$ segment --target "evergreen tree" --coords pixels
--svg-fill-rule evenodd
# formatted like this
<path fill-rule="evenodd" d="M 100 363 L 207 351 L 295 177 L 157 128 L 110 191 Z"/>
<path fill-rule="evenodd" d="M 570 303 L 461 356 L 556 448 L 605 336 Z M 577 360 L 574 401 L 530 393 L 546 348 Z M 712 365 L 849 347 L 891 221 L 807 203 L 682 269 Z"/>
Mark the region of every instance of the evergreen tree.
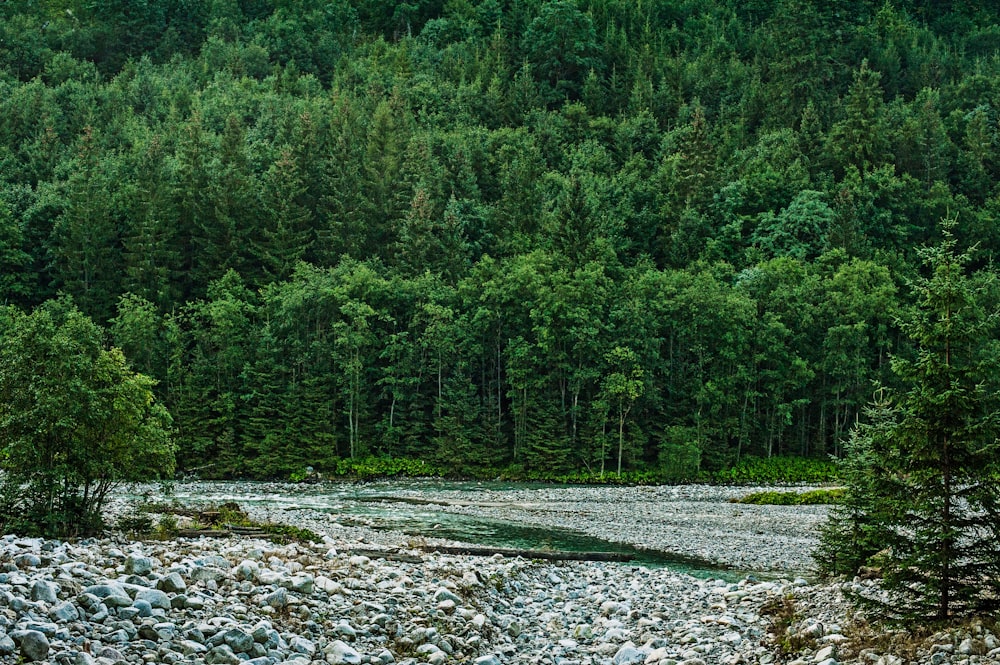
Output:
<path fill-rule="evenodd" d="M 995 546 L 1000 534 L 1000 486 L 997 457 L 1000 410 L 995 391 L 987 389 L 987 382 L 997 371 L 995 355 L 986 353 L 995 332 L 995 319 L 982 312 L 982 299 L 966 269 L 971 255 L 958 252 L 953 234 L 954 220 L 944 223 L 944 241 L 921 252 L 926 273 L 915 282 L 916 310 L 902 328 L 915 347 L 914 357 L 897 356 L 892 363 L 893 372 L 907 388 L 889 392 L 870 412 L 872 422 L 858 429 L 851 444 L 855 457 L 849 466 L 849 502 L 826 530 L 818 562 L 829 571 L 841 569 L 829 554 L 840 543 L 846 543 L 847 563 L 857 565 L 865 555 L 881 547 L 883 586 L 891 595 L 880 607 L 889 616 L 907 619 L 947 619 L 953 616 L 994 611 L 1000 608 L 1000 553 Z"/>

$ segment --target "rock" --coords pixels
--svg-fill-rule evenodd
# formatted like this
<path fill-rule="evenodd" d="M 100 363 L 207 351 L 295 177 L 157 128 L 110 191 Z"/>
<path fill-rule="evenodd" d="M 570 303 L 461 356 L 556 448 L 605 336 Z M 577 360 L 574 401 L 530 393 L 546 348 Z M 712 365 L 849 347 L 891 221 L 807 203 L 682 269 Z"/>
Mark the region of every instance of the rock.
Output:
<path fill-rule="evenodd" d="M 103 603 L 109 607 L 126 607 L 132 605 L 132 600 L 123 587 L 118 582 L 109 582 L 102 584 L 94 585 L 84 589 L 84 593 L 88 593 L 102 600 Z"/>
<path fill-rule="evenodd" d="M 14 557 L 14 564 L 19 568 L 35 568 L 41 565 L 41 558 L 33 553 L 23 553 Z"/>
<path fill-rule="evenodd" d="M 288 595 L 286 590 L 283 586 L 265 596 L 263 600 L 265 604 L 275 609 L 280 609 L 284 607 L 288 604 Z"/>
<path fill-rule="evenodd" d="M 447 601 L 449 600 L 457 604 L 461 604 L 461 599 L 447 588 L 441 587 L 435 591 L 433 598 L 437 602 Z"/>
<path fill-rule="evenodd" d="M 205 657 L 205 663 L 209 665 L 239 665 L 241 660 L 228 645 L 223 644 L 215 647 L 210 650 Z"/>
<path fill-rule="evenodd" d="M 502 665 L 502 663 L 498 657 L 492 653 L 488 655 L 484 655 L 477 658 L 473 661 L 475 665 Z"/>
<path fill-rule="evenodd" d="M 50 644 L 48 639 L 43 633 L 33 630 L 26 630 L 20 636 L 20 651 L 23 658 L 29 661 L 41 661 L 47 658 L 50 648 Z"/>
<path fill-rule="evenodd" d="M 612 660 L 614 665 L 632 665 L 645 662 L 646 654 L 639 650 L 631 643 L 625 643 L 615 654 Z"/>
<path fill-rule="evenodd" d="M 213 566 L 198 566 L 191 569 L 190 577 L 192 580 L 206 582 L 218 582 L 226 578 L 227 574 L 225 571 Z"/>
<path fill-rule="evenodd" d="M 362 661 L 361 654 L 341 640 L 334 640 L 328 648 L 326 659 L 331 665 L 359 665 Z"/>
<path fill-rule="evenodd" d="M 255 641 L 252 635 L 241 629 L 237 628 L 233 628 L 222 634 L 222 640 L 237 654 L 250 652 L 254 645 Z"/>
<path fill-rule="evenodd" d="M 191 640 L 181 640 L 177 645 L 184 655 L 196 655 L 206 653 L 208 652 L 208 648 L 204 645 L 198 642 Z"/>
<path fill-rule="evenodd" d="M 186 583 L 179 573 L 175 572 L 171 572 L 157 581 L 156 588 L 167 593 L 178 593 L 186 591 Z"/>
<path fill-rule="evenodd" d="M 233 570 L 234 577 L 238 581 L 254 581 L 257 577 L 261 565 L 258 562 L 250 560 L 242 560 Z"/>
<path fill-rule="evenodd" d="M 316 651 L 316 645 L 310 641 L 303 637 L 297 635 L 288 641 L 288 646 L 296 653 L 303 653 L 308 656 L 312 656 Z"/>
<path fill-rule="evenodd" d="M 152 571 L 153 565 L 152 559 L 148 557 L 138 554 L 129 554 L 126 558 L 124 569 L 125 573 L 140 576 L 146 576 Z"/>
<path fill-rule="evenodd" d="M 16 645 L 9 635 L 3 635 L 0 639 L 0 655 L 4 656 L 11 655 L 16 651 Z"/>
<path fill-rule="evenodd" d="M 36 580 L 32 586 L 31 591 L 31 599 L 34 601 L 41 601 L 51 605 L 58 601 L 59 586 L 53 582 L 46 580 Z"/>
<path fill-rule="evenodd" d="M 157 589 L 144 588 L 136 594 L 136 601 L 146 601 L 152 608 L 157 608 L 167 610 L 171 610 L 171 602 L 169 597 L 164 591 Z"/>
<path fill-rule="evenodd" d="M 307 575 L 291 578 L 289 589 L 294 592 L 308 595 L 313 592 L 314 584 L 314 577 Z"/>
<path fill-rule="evenodd" d="M 836 657 L 837 649 L 835 645 L 829 645 L 819 650 L 813 657 L 814 662 L 819 663 Z"/>
<path fill-rule="evenodd" d="M 152 614 L 152 605 L 147 601 L 142 599 L 138 599 L 133 602 L 133 607 L 137 610 L 138 614 L 137 616 L 141 618 L 150 617 Z M 172 600 L 171 602 L 171 608 L 175 607 Z"/>
<path fill-rule="evenodd" d="M 68 601 L 65 601 L 53 607 L 49 612 L 48 616 L 54 621 L 60 623 L 67 623 L 72 621 L 76 621 L 79 617 L 79 612 L 74 604 Z"/>

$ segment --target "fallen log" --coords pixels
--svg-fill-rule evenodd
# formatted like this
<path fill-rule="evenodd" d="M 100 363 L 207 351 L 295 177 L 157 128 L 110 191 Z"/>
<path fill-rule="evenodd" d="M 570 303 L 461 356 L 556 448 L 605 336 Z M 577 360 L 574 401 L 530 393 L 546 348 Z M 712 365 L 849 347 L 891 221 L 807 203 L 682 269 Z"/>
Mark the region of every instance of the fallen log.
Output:
<path fill-rule="evenodd" d="M 558 561 L 628 562 L 635 558 L 633 554 L 608 552 L 582 552 L 539 550 L 527 550 L 507 548 L 496 548 L 472 546 L 428 546 L 421 547 L 423 551 L 450 554 L 481 556 L 493 556 L 498 554 L 507 557 L 519 557 L 531 559 Z"/>
<path fill-rule="evenodd" d="M 196 538 L 201 537 L 225 538 L 233 535 L 231 531 L 225 530 L 201 529 L 180 529 L 177 533 L 178 537 Z"/>
<path fill-rule="evenodd" d="M 352 549 L 346 553 L 352 556 L 365 556 L 371 559 L 375 558 L 398 562 L 411 563 L 423 563 L 423 558 L 419 556 L 415 555 L 397 552 L 381 550 L 359 549 Z"/>

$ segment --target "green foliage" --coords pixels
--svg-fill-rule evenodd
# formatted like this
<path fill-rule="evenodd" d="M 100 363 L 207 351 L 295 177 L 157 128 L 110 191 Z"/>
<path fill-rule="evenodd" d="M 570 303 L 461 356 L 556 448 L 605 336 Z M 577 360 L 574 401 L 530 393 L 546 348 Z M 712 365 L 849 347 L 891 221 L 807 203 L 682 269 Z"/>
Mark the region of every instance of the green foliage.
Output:
<path fill-rule="evenodd" d="M 372 480 L 399 477 L 439 477 L 446 474 L 425 461 L 403 458 L 366 457 L 366 458 L 340 460 L 332 471 L 336 476 L 364 480 Z"/>
<path fill-rule="evenodd" d="M 29 315 L 9 308 L 0 313 L 0 464 L 4 473 L 5 512 L 1 516 L 4 530 L 58 536 L 97 533 L 103 524 L 102 509 L 110 491 L 121 482 L 167 477 L 173 473 L 173 447 L 169 438 L 170 415 L 153 399 L 153 380 L 130 370 L 120 349 L 104 347 L 102 330 L 74 307 L 68 298 L 48 302 Z"/>
<path fill-rule="evenodd" d="M 910 352 L 895 316 L 911 303 L 899 286 L 919 269 L 916 248 L 948 211 L 962 215 L 959 240 L 981 242 L 980 265 L 993 266 L 1000 244 L 996 101 L 1000 96 L 996 8 L 987 3 L 764 2 L 637 3 L 624 0 L 503 3 L 429 0 L 347 2 L 51 0 L 0 4 L 0 302 L 30 309 L 64 291 L 115 340 L 173 415 L 179 466 L 186 472 L 215 477 L 287 478 L 310 466 L 329 474 L 344 458 L 420 459 L 454 475 L 519 465 L 528 474 L 646 473 L 674 482 L 723 472 L 720 482 L 823 478 L 828 472 L 725 470 L 742 459 L 841 456 L 875 382 L 896 388 L 887 357 Z"/>
<path fill-rule="evenodd" d="M 276 541 L 286 543 L 291 541 L 309 543 L 307 542 L 319 543 L 323 542 L 322 536 L 307 528 L 287 524 L 269 523 L 253 524 L 274 537 Z"/>
<path fill-rule="evenodd" d="M 1000 531 L 1000 488 L 997 464 L 999 404 L 992 384 L 997 374 L 995 347 L 996 315 L 984 312 L 983 304 L 994 275 L 972 277 L 967 273 L 971 254 L 958 252 L 953 218 L 943 223 L 944 240 L 921 251 L 924 270 L 912 284 L 917 303 L 902 327 L 916 348 L 913 356 L 897 355 L 892 367 L 902 387 L 883 391 L 869 410 L 869 421 L 856 429 L 845 471 L 849 491 L 842 509 L 835 512 L 824 533 L 816 561 L 828 572 L 849 571 L 876 554 L 888 600 L 866 599 L 891 618 L 907 620 L 948 620 L 954 616 L 987 614 L 998 611 L 1000 560 L 995 544 Z"/>
<path fill-rule="evenodd" d="M 804 458 L 783 456 L 768 458 L 746 457 L 730 468 L 718 471 L 712 474 L 712 480 L 719 483 L 736 484 L 774 484 L 797 483 L 818 483 L 833 482 L 839 479 L 838 467 L 834 461 L 827 459 Z"/>
<path fill-rule="evenodd" d="M 820 489 L 803 492 L 785 492 L 769 491 L 752 493 L 733 501 L 737 503 L 760 505 L 826 505 L 840 503 L 843 499 L 845 491 L 842 487 L 837 489 Z"/>

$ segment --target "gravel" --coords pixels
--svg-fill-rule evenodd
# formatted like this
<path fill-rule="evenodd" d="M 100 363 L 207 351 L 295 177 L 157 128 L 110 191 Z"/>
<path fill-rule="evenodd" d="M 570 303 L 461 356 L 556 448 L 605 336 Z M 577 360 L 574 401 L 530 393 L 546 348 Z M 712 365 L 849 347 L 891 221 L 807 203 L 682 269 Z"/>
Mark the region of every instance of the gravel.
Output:
<path fill-rule="evenodd" d="M 440 665 L 451 663 L 575 665 L 680 665 L 793 662 L 826 665 L 841 663 L 902 664 L 902 656 L 857 644 L 845 591 L 869 582 L 815 585 L 804 579 L 701 579 L 663 568 L 592 562 L 546 563 L 519 558 L 454 556 L 411 549 L 409 535 L 338 524 L 330 515 L 308 510 L 257 509 L 258 516 L 276 517 L 321 533 L 321 543 L 280 545 L 248 537 L 137 542 L 120 539 L 93 539 L 72 543 L 7 536 L 0 538 L 0 663 L 54 662 L 60 665 L 174 663 Z M 718 561 L 779 561 L 767 570 L 801 566 L 803 559 L 777 553 L 791 542 L 807 549 L 811 533 L 794 533 L 802 525 L 814 525 L 819 513 L 813 509 L 774 510 L 725 504 L 733 490 L 718 488 L 577 488 L 488 493 L 475 497 L 477 514 L 488 514 L 566 526 L 591 522 L 586 532 L 640 545 L 716 554 Z M 905 662 L 964 665 L 998 662 L 999 639 L 982 624 L 929 637 Z M 445 510 L 474 509 L 442 491 Z M 409 553 L 406 562 L 382 557 L 382 553 Z M 753 549 L 738 555 L 721 551 L 731 546 Z M 657 528 L 673 528 L 669 536 L 656 536 Z"/>

